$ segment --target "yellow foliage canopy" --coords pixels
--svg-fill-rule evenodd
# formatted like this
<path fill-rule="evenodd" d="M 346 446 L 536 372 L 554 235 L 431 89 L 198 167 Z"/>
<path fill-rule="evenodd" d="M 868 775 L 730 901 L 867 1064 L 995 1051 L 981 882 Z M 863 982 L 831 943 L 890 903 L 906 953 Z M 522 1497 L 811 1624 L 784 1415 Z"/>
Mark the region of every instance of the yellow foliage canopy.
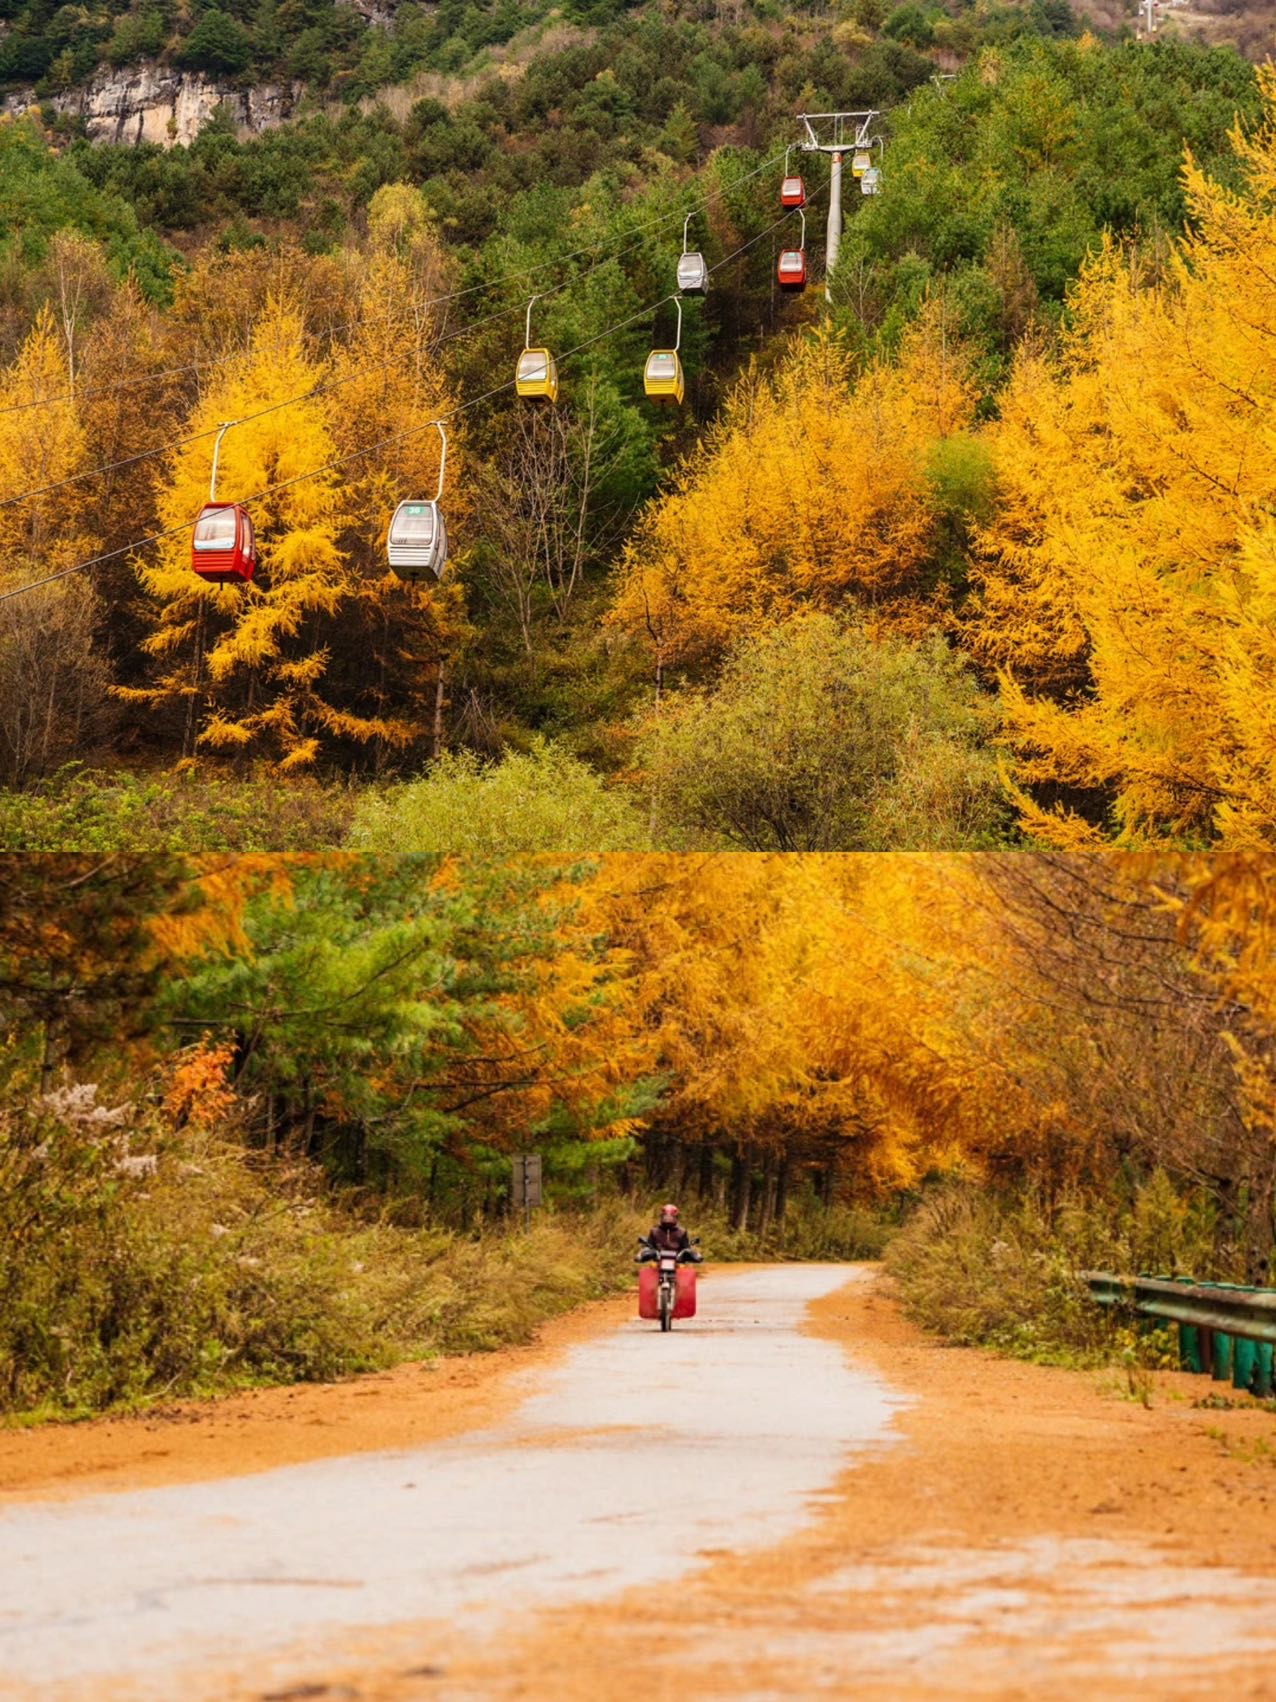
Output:
<path fill-rule="evenodd" d="M 988 433 L 999 481 L 1000 509 L 983 533 L 982 608 L 972 631 L 977 653 L 1001 670 L 1026 827 L 1054 844 L 1079 846 L 1103 839 L 1108 801 L 1119 842 L 1132 844 L 1185 839 L 1231 846 L 1276 845 L 1276 534 L 1268 511 L 1276 474 L 1276 308 L 1270 284 L 1276 268 L 1276 71 L 1262 72 L 1269 116 L 1257 135 L 1233 139 L 1250 181 L 1239 195 L 1210 182 L 1190 160 L 1184 173 L 1195 233 L 1181 242 L 1165 279 L 1151 283 L 1111 246 L 1087 268 L 1075 295 L 1073 327 L 1059 363 L 1022 354 L 998 424 Z M 1036 784 L 1073 790 L 1076 807 L 1042 806 L 1030 792 Z"/>
<path fill-rule="evenodd" d="M 803 341 L 773 381 L 751 374 L 734 394 L 719 425 L 680 470 L 670 491 L 648 510 L 623 560 L 611 621 L 653 648 L 658 669 L 714 659 L 738 637 L 772 624 L 805 604 L 831 607 L 847 600 L 894 626 L 915 630 L 937 620 L 944 598 L 924 581 L 934 530 L 933 504 L 926 478 L 926 453 L 936 441 L 961 431 L 970 421 L 975 395 L 964 353 L 945 332 L 942 308 L 934 303 L 907 336 L 898 361 L 878 363 L 855 380 L 850 357 L 825 333 Z"/>
<path fill-rule="evenodd" d="M 86 465 L 86 445 L 65 351 L 49 304 L 42 307 L 12 366 L 0 379 L 0 483 L 0 502 L 68 480 Z M 96 539 L 80 524 L 67 525 L 68 510 L 78 515 L 83 509 L 74 485 L 0 508 L 0 571 L 20 582 L 68 566 L 93 552 Z"/>
<path fill-rule="evenodd" d="M 428 422 L 452 404 L 429 347 L 431 326 L 406 264 L 389 251 L 370 255 L 355 288 L 356 312 L 345 341 L 332 354 L 317 353 L 301 304 L 285 291 L 274 292 L 246 326 L 243 350 L 218 367 L 188 421 L 157 492 L 160 526 L 169 532 L 153 561 L 137 563 L 138 576 L 155 601 L 154 626 L 143 645 L 159 666 L 152 684 L 120 695 L 153 705 L 179 709 L 186 726 L 185 750 L 270 755 L 282 770 L 308 766 L 336 742 L 403 749 L 427 733 L 439 667 L 460 614 L 456 590 L 406 586 L 389 572 L 384 559 L 385 530 L 394 507 L 405 495 L 433 495 L 438 478 L 439 438 Z M 235 420 L 222 442 L 216 498 L 249 503 L 257 534 L 259 571 L 249 586 L 209 586 L 191 571 L 189 529 L 207 497 L 217 427 Z M 449 514 L 463 517 L 465 502 L 456 495 L 462 445 L 454 440 L 449 461 Z"/>

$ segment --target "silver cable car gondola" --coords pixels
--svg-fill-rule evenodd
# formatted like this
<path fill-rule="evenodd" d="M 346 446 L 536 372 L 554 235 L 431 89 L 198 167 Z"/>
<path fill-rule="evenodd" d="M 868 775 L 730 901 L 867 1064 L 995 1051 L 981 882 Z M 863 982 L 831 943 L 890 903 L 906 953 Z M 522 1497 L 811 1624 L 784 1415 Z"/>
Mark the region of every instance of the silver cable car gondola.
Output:
<path fill-rule="evenodd" d="M 689 211 L 684 222 L 683 251 L 677 263 L 677 286 L 680 293 L 685 294 L 707 295 L 709 288 L 709 270 L 702 252 L 688 250 L 688 228 L 691 215 Z"/>
<path fill-rule="evenodd" d="M 391 521 L 387 537 L 387 554 L 389 566 L 400 579 L 419 580 L 431 575 L 441 579 L 448 557 L 448 541 L 446 525 L 440 505 L 444 487 L 447 447 L 447 434 L 441 422 L 434 421 L 441 440 L 438 486 L 435 499 L 405 500 L 399 504 Z"/>

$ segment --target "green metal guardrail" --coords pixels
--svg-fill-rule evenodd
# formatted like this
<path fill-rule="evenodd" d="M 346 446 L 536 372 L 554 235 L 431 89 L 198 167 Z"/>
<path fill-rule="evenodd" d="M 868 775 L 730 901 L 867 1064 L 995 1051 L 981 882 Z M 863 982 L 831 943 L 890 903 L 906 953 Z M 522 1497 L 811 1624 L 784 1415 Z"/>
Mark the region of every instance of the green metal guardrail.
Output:
<path fill-rule="evenodd" d="M 1178 1328 L 1180 1365 L 1186 1370 L 1207 1375 L 1263 1398 L 1273 1398 L 1276 1348 L 1276 1291 L 1219 1283 L 1197 1283 L 1189 1279 L 1123 1278 L 1107 1273 L 1083 1273 L 1093 1299 L 1101 1305 L 1123 1307 L 1140 1316 L 1174 1322 Z"/>

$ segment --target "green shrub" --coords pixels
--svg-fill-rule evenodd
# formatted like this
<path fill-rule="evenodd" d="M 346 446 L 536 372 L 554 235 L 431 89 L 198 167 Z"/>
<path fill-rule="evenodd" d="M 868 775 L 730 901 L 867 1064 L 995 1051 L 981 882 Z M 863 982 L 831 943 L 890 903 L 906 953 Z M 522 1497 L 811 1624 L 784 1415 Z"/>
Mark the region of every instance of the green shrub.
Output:
<path fill-rule="evenodd" d="M 992 752 L 993 707 L 978 689 L 961 659 L 937 638 L 920 644 L 870 636 L 861 626 L 821 613 L 806 613 L 740 645 L 713 691 L 675 694 L 664 717 L 645 735 L 641 749 L 662 828 L 691 848 L 793 851 L 979 849 L 995 845 L 1004 832 L 1005 811 Z"/>
<path fill-rule="evenodd" d="M 546 1317 L 630 1283 L 637 1218 L 618 1203 L 577 1214 L 539 1213 L 529 1232 L 501 1223 L 467 1236 L 432 1227 L 402 1227 L 318 1186 L 311 1166 L 247 1153 L 237 1142 L 188 1130 L 173 1134 L 146 1108 L 102 1109 L 91 1089 L 73 1090 L 56 1109 L 0 1124 L 0 1415 L 71 1416 L 263 1383 L 330 1379 L 442 1352 L 474 1351 L 527 1340 Z"/>
<path fill-rule="evenodd" d="M 260 773 L 223 777 L 192 772 L 160 775 L 104 774 L 70 765 L 29 791 L 0 793 L 0 848 L 6 851 L 77 850 L 291 851 L 332 848 L 343 838 L 353 808 L 353 790 L 341 785 L 326 786 L 317 780 Z"/>
<path fill-rule="evenodd" d="M 436 851 L 462 853 L 597 852 L 645 849 L 646 827 L 631 797 L 606 785 L 595 771 L 560 748 L 538 741 L 529 753 L 508 753 L 497 763 L 486 763 L 467 751 L 445 755 L 423 778 L 364 797 L 357 807 L 348 840 L 350 847 L 367 851 Z"/>

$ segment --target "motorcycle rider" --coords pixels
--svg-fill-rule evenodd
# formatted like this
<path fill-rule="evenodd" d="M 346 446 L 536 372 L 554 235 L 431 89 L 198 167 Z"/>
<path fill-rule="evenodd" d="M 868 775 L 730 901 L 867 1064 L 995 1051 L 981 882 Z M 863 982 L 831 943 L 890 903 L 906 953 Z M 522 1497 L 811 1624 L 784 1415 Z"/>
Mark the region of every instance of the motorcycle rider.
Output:
<path fill-rule="evenodd" d="M 652 1227 L 643 1241 L 644 1249 L 649 1249 L 653 1255 L 663 1251 L 672 1251 L 687 1258 L 688 1262 L 702 1263 L 702 1255 L 692 1247 L 692 1241 L 688 1231 L 679 1223 L 679 1209 L 676 1204 L 666 1203 L 662 1208 L 658 1222 Z"/>

